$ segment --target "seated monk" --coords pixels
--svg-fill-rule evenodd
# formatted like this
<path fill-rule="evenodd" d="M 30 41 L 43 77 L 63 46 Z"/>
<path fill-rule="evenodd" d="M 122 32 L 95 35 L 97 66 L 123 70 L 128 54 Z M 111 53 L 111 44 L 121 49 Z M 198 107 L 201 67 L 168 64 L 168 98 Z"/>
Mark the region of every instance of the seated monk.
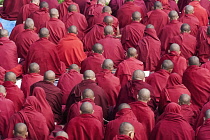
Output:
<path fill-rule="evenodd" d="M 61 89 L 62 91 L 63 96 L 62 97 L 62 105 L 65 105 L 69 95 L 72 89 L 83 80 L 83 76 L 84 75 L 80 74 L 80 69 L 78 65 L 74 64 L 73 64 L 69 66 L 68 72 L 65 73 L 60 76 L 57 87 Z"/>
<path fill-rule="evenodd" d="M 44 1 L 48 3 L 49 5 L 49 9 L 56 8 L 57 8 L 59 4 L 57 0 L 40 0 L 40 2 L 44 2 Z"/>
<path fill-rule="evenodd" d="M 195 56 L 191 56 L 189 60 L 189 65 L 185 72 L 184 72 L 182 80 L 183 80 L 183 84 L 187 87 L 191 94 L 192 102 L 193 105 L 199 109 L 201 109 L 206 102 L 207 102 L 210 95 L 210 86 L 209 88 L 210 80 L 209 70 L 200 67 L 199 68 L 200 64 L 198 57 Z M 197 94 L 198 93 L 200 94 Z"/>
<path fill-rule="evenodd" d="M 26 59 L 29 49 L 31 44 L 38 40 L 39 38 L 38 34 L 34 31 L 34 23 L 32 19 L 31 18 L 27 18 L 25 22 L 24 27 L 25 30 L 17 35 L 15 42 L 17 46 L 18 54 L 18 58 L 21 58 Z"/>
<path fill-rule="evenodd" d="M 35 87 L 39 87 L 43 88 L 46 94 L 46 99 L 51 107 L 52 111 L 53 111 L 54 117 L 55 122 L 60 123 L 62 118 L 62 93 L 60 89 L 53 84 L 55 80 L 55 73 L 53 71 L 49 70 L 50 71 L 46 71 L 44 76 L 44 80 L 33 84 L 30 89 L 30 92 L 32 96 Z"/>
<path fill-rule="evenodd" d="M 119 135 L 119 130 L 120 124 L 124 122 L 128 122 L 132 124 L 133 125 L 135 130 L 139 130 L 134 132 L 136 133 L 135 134 L 134 139 L 139 140 L 147 140 L 146 133 L 145 129 L 141 123 L 139 122 L 138 121 L 136 117 L 131 109 L 131 108 L 128 104 L 124 103 L 118 107 L 118 111 L 115 117 L 115 120 L 110 121 L 107 125 L 105 133 L 105 139 L 103 140 L 111 140 L 117 135 Z"/>
<path fill-rule="evenodd" d="M 27 18 L 33 13 L 38 10 L 39 10 L 39 6 L 40 0 L 30 0 L 30 3 L 23 6 L 22 7 L 19 12 L 16 23 L 16 25 L 21 24 L 25 21 L 26 21 Z"/>
<path fill-rule="evenodd" d="M 81 73 L 83 73 L 87 70 L 91 70 L 95 72 L 93 73 L 97 73 L 96 74 L 100 72 L 102 69 L 101 67 L 103 62 L 105 59 L 106 58 L 102 55 L 104 51 L 103 47 L 104 48 L 101 44 L 97 43 L 94 45 L 93 45 L 92 49 L 93 53 L 89 54 L 89 56 L 81 62 Z"/>
<path fill-rule="evenodd" d="M 68 134 L 64 131 L 58 131 L 56 134 L 55 138 L 52 140 L 69 140 Z"/>
<path fill-rule="evenodd" d="M 24 23 L 17 25 L 13 28 L 11 33 L 10 34 L 9 39 L 15 42 L 16 42 L 16 39 L 19 33 L 23 32 L 25 30 L 24 27 Z"/>
<path fill-rule="evenodd" d="M 149 24 L 148 24 L 144 32 L 144 36 L 141 41 L 140 39 L 139 41 L 136 48 L 139 51 L 137 52 L 141 55 L 138 55 L 138 59 L 143 62 L 145 67 L 144 70 L 147 71 L 155 71 L 156 68 L 160 59 L 161 49 L 161 43 L 158 37 L 157 36 L 156 32 L 153 25 Z"/>
<path fill-rule="evenodd" d="M 116 76 L 120 79 L 121 87 L 122 87 L 127 84 L 128 81 L 132 79 L 132 75 L 135 70 L 143 70 L 144 68 L 144 66 L 142 62 L 136 59 L 138 55 L 137 52 L 138 51 L 134 48 L 129 48 L 127 51 L 127 59 L 123 61 L 118 65 L 115 75 Z"/>
<path fill-rule="evenodd" d="M 61 61 L 65 63 L 66 67 L 67 67 L 72 64 L 78 64 L 76 65 L 81 66 L 81 62 L 86 58 L 86 55 L 83 50 L 83 44 L 79 38 L 77 37 L 78 31 L 76 26 L 73 25 L 68 28 L 68 33 L 65 37 L 60 40 L 57 46 L 58 54 Z"/>
<path fill-rule="evenodd" d="M 140 23 L 140 22 L 142 18 L 141 17 L 141 13 L 139 12 L 135 12 L 133 13 L 132 14 L 132 22 L 124 27 L 122 31 L 122 35 L 121 39 L 124 50 L 127 51 L 129 47 L 130 48 L 132 47 L 136 48 L 137 45 L 140 39 L 141 40 L 143 38 L 145 27 L 146 26 Z"/>
<path fill-rule="evenodd" d="M 23 75 L 21 86 L 21 90 L 22 90 L 25 96 L 26 99 L 30 94 L 30 86 L 37 82 L 41 81 L 43 80 L 43 76 L 42 76 L 39 74 L 40 70 L 40 68 L 38 64 L 36 63 L 31 63 L 29 66 L 29 74 Z"/>
<path fill-rule="evenodd" d="M 138 121 L 144 126 L 146 134 L 147 134 L 148 140 L 150 136 L 150 134 L 155 125 L 155 120 L 154 113 L 147 104 L 149 102 L 150 98 L 150 91 L 148 89 L 144 88 L 140 90 L 139 91 L 139 92 L 137 96 L 138 100 L 138 101 L 130 103 L 129 106 L 130 104 L 131 109 L 135 115 Z"/>
<path fill-rule="evenodd" d="M 97 74 L 96 75 L 96 84 L 97 82 L 99 86 L 103 88 L 107 96 L 108 101 L 108 105 L 111 106 L 115 106 L 116 104 L 116 103 L 120 89 L 121 89 L 120 81 L 117 77 L 113 75 L 111 71 L 114 69 L 114 64 L 112 60 L 111 59 L 108 59 L 104 60 L 104 61 L 102 65 L 103 70 Z"/>
<path fill-rule="evenodd" d="M 60 20 L 58 19 L 59 15 L 59 13 L 57 9 L 54 8 L 50 10 L 50 20 L 45 22 L 41 27 L 41 28 L 46 27 L 49 31 L 50 35 L 49 40 L 55 44 L 58 44 L 59 40 L 65 36 L 66 32 L 64 23 Z"/>
<path fill-rule="evenodd" d="M 183 58 L 188 59 L 196 53 L 196 48 L 197 44 L 196 37 L 194 37 L 194 36 L 190 34 L 191 30 L 191 28 L 188 24 L 184 23 L 183 25 L 182 23 L 181 29 L 181 33 L 178 35 L 173 37 L 170 41 L 171 44 L 174 43 L 178 44 L 180 47 L 180 52 L 181 50 L 180 56 L 185 57 Z"/>
<path fill-rule="evenodd" d="M 134 138 L 135 133 L 134 128 L 132 124 L 127 122 L 122 122 L 124 123 L 121 123 L 119 130 L 119 135 L 117 135 L 112 139 L 115 140 L 133 140 Z"/>
<path fill-rule="evenodd" d="M 16 80 L 16 75 L 12 72 L 7 72 L 5 75 L 5 77 L 3 85 L 6 89 L 6 90 L 7 93 L 6 98 L 11 100 L 12 101 L 13 101 L 15 107 L 15 111 L 20 111 L 22 109 L 22 105 L 23 105 L 25 99 L 24 96 L 23 91 L 21 89 L 20 90 L 16 84 L 15 86 Z"/>
<path fill-rule="evenodd" d="M 102 108 L 94 103 L 95 95 L 94 97 L 94 92 L 90 89 L 85 89 L 82 94 L 81 99 L 82 97 L 82 100 L 71 105 L 71 106 L 68 111 L 67 122 L 68 122 L 72 119 L 80 115 L 80 109 L 81 105 L 85 102 L 90 102 L 92 104 L 94 111 L 93 116 L 96 118 L 103 124 L 103 113 Z"/>
<path fill-rule="evenodd" d="M 156 70 L 157 71 L 161 69 L 161 64 L 162 64 L 164 60 L 171 60 L 173 62 L 174 66 L 172 73 L 173 72 L 179 74 L 181 76 L 182 76 L 187 67 L 187 60 L 179 54 L 181 54 L 180 48 L 181 48 L 178 44 L 174 43 L 170 45 L 170 49 L 168 54 L 166 54 L 160 59 L 157 67 Z"/>
<path fill-rule="evenodd" d="M 59 76 L 65 72 L 66 68 L 64 63 L 60 61 L 56 47 L 56 45 L 48 40 L 48 39 L 50 35 L 49 30 L 46 28 L 42 28 L 39 33 L 39 35 L 40 39 L 35 42 L 31 45 L 27 56 L 26 61 L 24 65 L 24 73 L 26 73 L 28 72 L 28 68 L 31 63 L 36 62 L 40 67 L 40 75 L 44 75 L 44 74 L 47 70 L 51 70 L 55 72 L 56 76 Z"/>
<path fill-rule="evenodd" d="M 94 110 L 93 105 L 89 102 L 84 102 L 80 107 L 80 111 L 81 115 L 78 116 L 69 121 L 69 123 L 65 126 L 65 130 L 69 136 L 69 139 L 81 140 L 85 140 L 90 139 L 88 140 L 93 140 L 97 139 L 98 140 L 102 140 L 104 137 L 103 130 L 103 126 L 101 122 L 94 116 L 93 117 Z"/>
<path fill-rule="evenodd" d="M 9 39 L 9 32 L 5 29 L 1 29 L 0 32 L 0 56 L 1 54 L 0 62 L 0 66 L 4 68 L 5 70 L 9 70 L 17 66 L 18 64 L 18 60 L 17 47 L 13 41 Z"/>
<path fill-rule="evenodd" d="M 121 62 L 125 59 L 125 52 L 123 48 L 120 40 L 116 38 L 113 37 L 114 33 L 113 28 L 112 26 L 106 26 L 104 29 L 105 38 L 99 40 L 98 43 L 101 43 L 99 44 L 103 45 L 104 49 L 103 56 L 107 59 L 111 59 L 114 63 L 114 67 L 116 68 L 119 64 Z"/>
<path fill-rule="evenodd" d="M 8 132 L 8 138 L 12 138 L 13 136 L 13 131 L 15 124 L 20 123 L 20 122 L 25 123 L 28 129 L 28 133 L 29 133 L 28 139 L 39 140 L 48 140 L 49 130 L 46 123 L 46 120 L 42 113 L 40 113 L 40 104 L 38 100 L 33 96 L 28 96 L 23 106 L 23 109 L 20 111 L 11 116 L 8 127 L 7 126 Z"/>

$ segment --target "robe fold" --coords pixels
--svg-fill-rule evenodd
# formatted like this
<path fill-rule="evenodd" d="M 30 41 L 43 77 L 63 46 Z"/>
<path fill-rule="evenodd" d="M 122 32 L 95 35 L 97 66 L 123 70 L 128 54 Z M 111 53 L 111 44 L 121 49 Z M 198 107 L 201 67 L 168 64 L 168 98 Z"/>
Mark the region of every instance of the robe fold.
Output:
<path fill-rule="evenodd" d="M 192 126 L 194 126 L 196 117 L 197 117 L 193 109 L 190 105 L 183 104 L 182 106 L 181 104 L 181 114 L 182 114 L 184 119 Z"/>
<path fill-rule="evenodd" d="M 44 1 L 48 3 L 49 5 L 49 9 L 56 8 L 57 8 L 59 4 L 57 0 L 40 0 L 40 3 Z"/>
<path fill-rule="evenodd" d="M 125 135 L 117 135 L 112 139 L 115 140 L 132 140 L 129 136 Z"/>
<path fill-rule="evenodd" d="M 4 79 L 6 72 L 6 70 L 0 66 L 0 84 L 2 85 L 4 83 Z"/>
<path fill-rule="evenodd" d="M 208 38 L 207 33 L 207 28 L 209 27 L 205 26 L 201 26 L 199 29 L 196 37 L 198 45 L 197 46 L 197 50 L 198 52 L 202 41 L 206 40 L 207 36 Z"/>
<path fill-rule="evenodd" d="M 28 140 L 25 138 L 20 137 L 22 136 L 17 136 L 14 138 L 7 138 L 4 140 Z"/>
<path fill-rule="evenodd" d="M 24 28 L 24 24 L 18 24 L 20 25 L 16 25 L 13 29 L 9 37 L 9 39 L 15 42 L 16 42 L 16 39 L 19 33 L 23 32 L 25 29 Z"/>
<path fill-rule="evenodd" d="M 210 56 L 209 52 L 210 54 L 210 46 L 209 48 L 210 42 L 210 37 L 208 34 L 206 38 L 204 39 L 206 40 L 201 41 L 198 51 L 198 56 L 200 60 L 201 63 L 204 63 L 209 61 Z"/>
<path fill-rule="evenodd" d="M 112 10 L 112 15 L 116 17 L 117 16 L 117 12 L 120 7 L 124 4 L 124 0 L 110 0 L 108 7 L 109 6 L 110 6 Z"/>
<path fill-rule="evenodd" d="M 71 0 L 74 2 L 78 4 L 79 5 L 81 14 L 83 14 L 85 9 L 86 3 L 90 1 L 91 0 Z"/>
<path fill-rule="evenodd" d="M 190 3 L 192 1 L 190 0 L 179 0 L 178 2 L 178 6 L 180 11 L 183 11 L 184 7 Z M 183 21 L 183 23 L 184 23 L 184 22 Z"/>
<path fill-rule="evenodd" d="M 203 125 L 199 127 L 196 131 L 196 140 L 206 140 L 210 139 L 209 133 L 210 131 L 210 119 L 207 119 Z"/>
<path fill-rule="evenodd" d="M 210 72 L 210 61 L 209 61 L 205 63 L 200 66 L 200 67 L 208 69 Z"/>

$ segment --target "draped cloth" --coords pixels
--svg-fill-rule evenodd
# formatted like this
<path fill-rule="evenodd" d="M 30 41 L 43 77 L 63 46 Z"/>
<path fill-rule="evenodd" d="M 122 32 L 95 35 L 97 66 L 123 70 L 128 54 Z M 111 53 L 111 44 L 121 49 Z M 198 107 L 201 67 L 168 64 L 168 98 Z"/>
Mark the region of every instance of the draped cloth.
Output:
<path fill-rule="evenodd" d="M 24 28 L 24 24 L 18 24 L 20 25 L 16 25 L 13 29 L 9 37 L 9 39 L 15 42 L 16 42 L 16 37 L 17 37 L 19 33 L 23 32 L 25 29 Z"/>
<path fill-rule="evenodd" d="M 207 119 L 202 126 L 199 127 L 196 131 L 196 139 L 201 140 L 205 140 L 210 139 L 209 133 L 210 125 L 210 119 Z"/>

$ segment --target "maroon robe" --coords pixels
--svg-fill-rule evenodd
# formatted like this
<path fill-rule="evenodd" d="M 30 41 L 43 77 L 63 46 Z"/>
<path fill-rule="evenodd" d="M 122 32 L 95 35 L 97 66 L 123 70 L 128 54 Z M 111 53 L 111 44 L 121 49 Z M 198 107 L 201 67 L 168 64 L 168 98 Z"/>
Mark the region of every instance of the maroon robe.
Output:
<path fill-rule="evenodd" d="M 179 0 L 178 2 L 178 6 L 181 12 L 182 10 L 183 12 L 184 7 L 190 3 L 192 1 L 190 0 Z M 185 23 L 184 21 L 183 23 Z"/>
<path fill-rule="evenodd" d="M 156 68 L 160 59 L 161 49 L 161 43 L 158 37 L 157 36 L 155 29 L 147 28 L 146 28 L 144 33 L 144 37 L 139 41 L 137 46 L 138 54 L 138 59 L 143 62 L 145 67 L 144 70 L 147 71 L 155 71 Z"/>
<path fill-rule="evenodd" d="M 65 137 L 61 136 L 57 136 L 52 140 L 69 140 Z"/>
<path fill-rule="evenodd" d="M 210 42 L 210 37 L 208 34 L 206 38 L 204 39 L 206 40 L 201 41 L 198 52 L 198 56 L 200 60 L 201 63 L 204 63 L 209 61 L 210 56 L 209 52 L 210 54 L 210 46 L 209 48 Z"/>
<path fill-rule="evenodd" d="M 124 4 L 124 0 L 110 0 L 109 5 L 111 7 L 112 11 L 112 15 L 117 16 L 117 12 L 120 7 Z"/>
<path fill-rule="evenodd" d="M 69 95 L 71 91 L 74 87 L 75 86 L 81 82 L 83 78 L 83 75 L 81 74 L 77 71 L 73 69 L 72 69 L 67 72 L 61 75 L 61 77 L 59 79 L 57 87 L 59 87 L 62 91 L 63 96 L 62 99 L 62 104 L 65 105 Z"/>
<path fill-rule="evenodd" d="M 129 58 L 128 58 L 120 63 L 117 68 L 115 75 L 116 76 L 120 79 L 121 87 L 122 87 L 127 84 L 128 81 L 132 79 L 132 75 L 135 70 L 144 70 L 144 66 L 142 62 L 136 59 L 136 58 L 131 57 Z"/>
<path fill-rule="evenodd" d="M 180 11 L 178 6 L 175 0 L 168 0 L 169 2 L 169 3 L 171 10 L 175 10 L 178 14 L 179 12 Z"/>
<path fill-rule="evenodd" d="M 181 114 L 182 114 L 184 119 L 192 126 L 194 126 L 196 117 L 197 117 L 193 109 L 190 105 L 183 104 L 182 106 L 181 104 Z"/>
<path fill-rule="evenodd" d="M 4 79 L 6 72 L 6 70 L 0 66 L 0 84 L 2 85 L 4 83 Z"/>
<path fill-rule="evenodd" d="M 104 39 L 99 40 L 98 43 L 101 43 L 99 44 L 103 45 L 104 49 L 103 56 L 107 59 L 111 59 L 114 63 L 114 67 L 116 68 L 119 64 L 120 63 L 125 59 L 125 52 L 123 48 L 120 40 L 115 38 L 114 37 L 110 35 L 106 35 Z"/>
<path fill-rule="evenodd" d="M 27 139 L 20 136 L 15 136 L 15 138 L 7 138 L 4 140 L 27 140 Z"/>
<path fill-rule="evenodd" d="M 210 119 L 207 119 L 203 125 L 199 127 L 196 131 L 196 140 L 206 140 L 210 139 L 209 131 L 210 127 Z"/>
<path fill-rule="evenodd" d="M 204 8 L 205 8 L 208 14 L 209 17 L 210 14 L 209 12 L 210 12 L 209 9 L 210 11 L 210 4 L 209 0 L 200 0 L 200 5 Z"/>
<path fill-rule="evenodd" d="M 126 51 L 130 48 L 132 47 L 136 48 L 137 45 L 139 40 L 141 40 L 143 38 L 145 27 L 146 26 L 138 22 L 134 21 L 133 21 L 128 25 L 124 27 L 126 28 L 123 28 L 122 35 L 121 39 L 124 50 Z"/>
<path fill-rule="evenodd" d="M 144 0 L 146 6 L 148 11 L 149 11 L 153 10 L 154 2 L 155 4 L 156 0 Z"/>
<path fill-rule="evenodd" d="M 200 66 L 200 67 L 208 69 L 210 72 L 210 61 L 209 61 L 205 63 Z"/>
<path fill-rule="evenodd" d="M 48 40 L 47 38 L 40 38 L 40 39 L 33 43 L 30 48 L 28 53 L 24 67 L 24 72 L 26 73 L 28 72 L 28 68 L 31 63 L 36 62 L 40 67 L 40 74 L 43 75 L 46 71 L 50 70 L 54 71 L 57 76 L 59 76 L 66 71 L 64 63 L 60 61 L 56 47 L 56 45 Z"/>
<path fill-rule="evenodd" d="M 56 8 L 57 8 L 59 4 L 57 0 L 40 0 L 40 2 L 43 2 L 44 1 L 48 3 L 49 5 L 49 9 Z"/>
<path fill-rule="evenodd" d="M 117 135 L 112 139 L 115 140 L 132 140 L 129 136 L 125 135 Z"/>
<path fill-rule="evenodd" d="M 13 29 L 9 37 L 10 39 L 11 40 L 15 42 L 16 42 L 16 37 L 17 37 L 19 33 L 23 32 L 25 29 L 24 28 L 24 24 L 18 24 L 20 25 L 16 25 Z"/>
<path fill-rule="evenodd" d="M 78 4 L 80 8 L 80 11 L 83 15 L 85 8 L 86 5 L 87 3 L 88 2 L 91 0 L 71 0 L 74 2 Z"/>
<path fill-rule="evenodd" d="M 111 72 L 110 70 L 104 69 L 96 75 L 96 84 L 97 82 L 99 86 L 104 89 L 105 92 L 108 100 L 108 105 L 111 106 L 115 106 L 116 104 L 117 98 L 121 87 L 119 78 L 115 77 Z"/>
<path fill-rule="evenodd" d="M 198 51 L 202 41 L 206 40 L 207 36 L 207 26 L 201 26 L 199 29 L 196 37 L 198 45 L 197 46 L 197 51 Z"/>

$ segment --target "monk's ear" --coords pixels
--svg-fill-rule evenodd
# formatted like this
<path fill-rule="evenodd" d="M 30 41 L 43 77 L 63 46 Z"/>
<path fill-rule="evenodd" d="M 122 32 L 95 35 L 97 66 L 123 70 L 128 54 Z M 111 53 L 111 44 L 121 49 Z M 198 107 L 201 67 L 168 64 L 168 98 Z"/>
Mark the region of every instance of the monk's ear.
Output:
<path fill-rule="evenodd" d="M 27 139 L 28 135 L 28 132 L 26 132 L 25 136 Z"/>
<path fill-rule="evenodd" d="M 94 113 L 94 109 L 92 113 L 93 115 Z"/>
<path fill-rule="evenodd" d="M 170 50 L 168 50 L 168 53 L 170 53 Z"/>
<path fill-rule="evenodd" d="M 13 135 L 15 135 L 15 131 L 13 129 L 12 133 L 13 131 Z"/>
<path fill-rule="evenodd" d="M 79 111 L 81 115 L 82 113 L 81 109 L 80 111 Z"/>

